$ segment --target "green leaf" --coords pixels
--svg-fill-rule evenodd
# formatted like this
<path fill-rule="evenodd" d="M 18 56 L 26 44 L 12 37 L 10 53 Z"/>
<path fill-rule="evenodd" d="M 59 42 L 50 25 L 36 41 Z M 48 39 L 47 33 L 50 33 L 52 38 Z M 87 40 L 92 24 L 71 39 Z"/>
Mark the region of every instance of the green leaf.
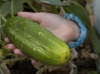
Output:
<path fill-rule="evenodd" d="M 61 0 L 34 0 L 36 1 L 45 3 L 55 5 L 67 5 L 63 3 L 62 4 Z"/>
<path fill-rule="evenodd" d="M 2 56 L 6 57 L 7 55 L 11 53 L 12 52 L 6 49 L 2 48 Z"/>
<path fill-rule="evenodd" d="M 93 27 L 91 27 L 90 30 L 90 38 L 93 45 L 96 50 L 96 51 L 99 55 L 100 57 L 100 39 L 99 41 L 97 34 L 98 36 L 96 29 Z"/>
<path fill-rule="evenodd" d="M 1 7 L 4 2 L 1 0 L 0 1 L 0 9 Z"/>
<path fill-rule="evenodd" d="M 23 11 L 23 3 L 27 2 L 25 1 L 27 0 L 14 0 L 14 14 L 17 14 L 17 12 L 22 11 Z M 1 8 L 1 12 L 4 17 L 5 17 L 9 14 L 11 14 L 11 2 L 7 2 L 3 4 Z"/>
<path fill-rule="evenodd" d="M 6 2 L 11 0 L 3 0 L 1 0 Z"/>
<path fill-rule="evenodd" d="M 50 5 L 52 10 L 52 14 L 53 13 L 57 14 L 57 12 L 58 14 L 57 9 L 55 5 Z"/>
<path fill-rule="evenodd" d="M 4 17 L 8 14 L 10 13 L 10 8 L 11 10 L 10 6 L 11 8 L 11 2 L 7 2 L 3 4 L 1 8 L 1 12 Z"/>
<path fill-rule="evenodd" d="M 20 11 L 23 11 L 23 3 L 24 3 L 28 0 L 14 0 L 14 12 L 15 14 Z"/>
<path fill-rule="evenodd" d="M 87 12 L 86 11 L 82 6 L 78 5 L 66 5 L 68 6 L 63 6 L 64 9 L 67 14 L 68 12 L 74 14 L 80 18 L 83 23 L 88 27 L 86 28 L 90 28 L 91 26 L 90 19 Z"/>

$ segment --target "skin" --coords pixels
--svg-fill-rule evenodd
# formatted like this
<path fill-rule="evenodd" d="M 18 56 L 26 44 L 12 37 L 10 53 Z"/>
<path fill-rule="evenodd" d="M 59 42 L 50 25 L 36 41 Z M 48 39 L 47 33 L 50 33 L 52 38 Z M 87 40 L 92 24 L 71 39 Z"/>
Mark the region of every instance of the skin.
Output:
<path fill-rule="evenodd" d="M 58 15 L 54 14 L 47 13 L 41 12 L 42 13 L 37 13 L 23 12 L 18 12 L 18 16 L 20 16 L 31 20 L 38 23 L 42 26 L 46 28 L 52 32 L 53 32 L 54 36 L 55 35 L 63 41 L 67 43 L 73 41 L 75 41 L 79 38 L 80 34 L 80 29 L 78 25 L 74 22 L 70 20 L 67 20 Z M 12 51 L 16 54 L 24 58 L 29 58 L 24 54 L 17 48 L 16 47 L 15 45 L 14 47 L 14 43 L 13 45 L 7 37 L 4 39 L 6 43 L 7 42 L 9 44 L 5 47 L 8 49 Z M 32 60 L 33 65 L 36 61 L 37 60 Z"/>

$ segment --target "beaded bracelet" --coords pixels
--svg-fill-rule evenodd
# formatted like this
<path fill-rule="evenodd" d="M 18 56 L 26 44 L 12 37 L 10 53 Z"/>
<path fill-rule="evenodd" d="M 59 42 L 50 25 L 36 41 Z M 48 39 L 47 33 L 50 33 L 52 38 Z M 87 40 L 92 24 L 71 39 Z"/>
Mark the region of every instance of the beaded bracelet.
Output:
<path fill-rule="evenodd" d="M 68 44 L 69 47 L 71 48 L 75 48 L 82 44 L 84 41 L 86 37 L 87 29 L 86 28 L 79 18 L 73 14 L 68 13 L 66 14 L 62 17 L 68 20 L 72 20 L 76 22 L 79 26 L 81 30 L 81 33 L 79 38 L 76 42 Z"/>

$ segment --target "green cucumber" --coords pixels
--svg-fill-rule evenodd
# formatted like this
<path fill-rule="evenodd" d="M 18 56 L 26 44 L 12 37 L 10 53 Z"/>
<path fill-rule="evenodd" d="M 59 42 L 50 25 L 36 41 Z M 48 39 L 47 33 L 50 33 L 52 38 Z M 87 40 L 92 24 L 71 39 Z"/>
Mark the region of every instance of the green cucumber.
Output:
<path fill-rule="evenodd" d="M 13 17 L 9 19 L 6 23 L 4 27 L 4 31 L 6 35 L 11 41 L 11 42 L 15 44 L 16 47 L 20 49 L 20 50 L 31 58 L 33 58 L 45 64 L 52 65 L 59 65 L 63 64 L 68 61 L 70 54 L 70 50 L 67 44 L 54 35 L 53 33 L 36 23 L 29 20 L 28 19 L 17 16 L 15 17 Z"/>

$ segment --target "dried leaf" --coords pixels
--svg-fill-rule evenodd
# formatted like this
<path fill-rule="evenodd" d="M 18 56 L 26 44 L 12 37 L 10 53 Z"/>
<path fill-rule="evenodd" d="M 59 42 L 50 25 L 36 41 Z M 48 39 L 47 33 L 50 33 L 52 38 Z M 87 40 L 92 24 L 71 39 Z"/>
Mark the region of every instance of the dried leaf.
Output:
<path fill-rule="evenodd" d="M 44 66 L 45 65 L 40 62 L 36 62 L 38 63 L 32 64 L 34 67 L 35 68 L 38 70 Z"/>
<path fill-rule="evenodd" d="M 70 60 L 72 60 L 76 58 L 78 58 L 78 52 L 74 49 L 76 48 L 72 48 L 71 51 L 71 56 Z"/>

